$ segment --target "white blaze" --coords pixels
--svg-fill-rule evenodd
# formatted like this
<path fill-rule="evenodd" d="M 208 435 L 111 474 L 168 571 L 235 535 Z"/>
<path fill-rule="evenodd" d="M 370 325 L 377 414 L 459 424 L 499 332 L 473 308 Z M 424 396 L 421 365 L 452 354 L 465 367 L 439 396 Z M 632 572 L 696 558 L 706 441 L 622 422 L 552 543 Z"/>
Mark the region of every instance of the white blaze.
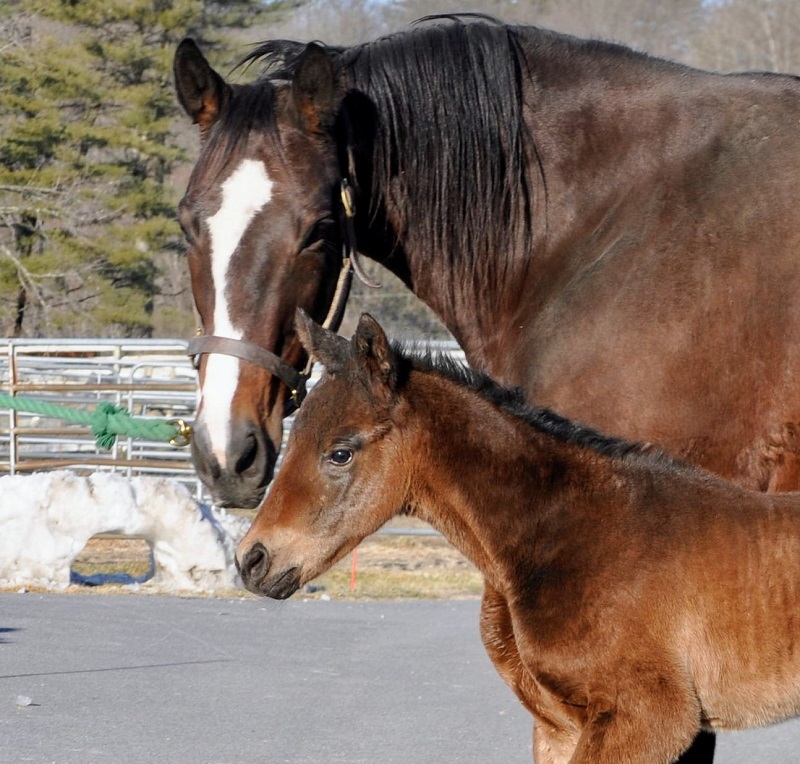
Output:
<path fill-rule="evenodd" d="M 228 290 L 228 272 L 231 259 L 248 227 L 256 215 L 271 199 L 273 184 L 261 162 L 246 158 L 222 185 L 222 202 L 218 211 L 207 220 L 210 235 L 212 275 L 215 292 L 214 323 L 214 335 L 241 340 L 243 332 L 233 325 L 227 300 L 228 294 L 235 294 L 235 289 Z M 230 439 L 231 424 L 230 417 L 232 401 L 238 382 L 240 361 L 234 357 L 217 354 L 207 356 L 204 382 L 201 391 L 204 419 L 213 452 L 221 466 L 225 467 L 227 445 Z"/>

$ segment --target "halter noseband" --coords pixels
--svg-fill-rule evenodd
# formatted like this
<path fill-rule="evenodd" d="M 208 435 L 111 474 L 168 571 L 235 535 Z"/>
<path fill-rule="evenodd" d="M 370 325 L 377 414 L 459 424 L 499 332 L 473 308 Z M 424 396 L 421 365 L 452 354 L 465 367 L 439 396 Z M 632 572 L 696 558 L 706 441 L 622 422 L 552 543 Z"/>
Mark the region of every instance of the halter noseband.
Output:
<path fill-rule="evenodd" d="M 284 411 L 284 416 L 288 416 L 300 406 L 306 394 L 306 383 L 311 373 L 313 362 L 310 357 L 303 371 L 299 372 L 275 353 L 249 341 L 218 336 L 199 334 L 188 343 L 187 353 L 193 360 L 196 369 L 201 355 L 214 353 L 232 356 L 262 367 L 286 385 L 291 394 Z M 355 207 L 353 192 L 347 178 L 341 180 L 341 201 L 344 212 L 343 229 L 343 252 L 342 263 L 332 303 L 322 326 L 336 331 L 341 323 L 349 294 L 353 272 L 366 285 L 375 288 L 381 286 L 372 282 L 365 274 L 358 260 L 354 227 Z"/>
<path fill-rule="evenodd" d="M 232 356 L 250 362 L 263 368 L 282 381 L 289 389 L 291 393 L 291 399 L 295 407 L 299 406 L 306 393 L 305 385 L 307 378 L 276 354 L 249 341 L 213 335 L 200 335 L 189 341 L 187 348 L 187 354 L 193 358 L 196 368 L 199 363 L 199 355 L 215 353 Z"/>

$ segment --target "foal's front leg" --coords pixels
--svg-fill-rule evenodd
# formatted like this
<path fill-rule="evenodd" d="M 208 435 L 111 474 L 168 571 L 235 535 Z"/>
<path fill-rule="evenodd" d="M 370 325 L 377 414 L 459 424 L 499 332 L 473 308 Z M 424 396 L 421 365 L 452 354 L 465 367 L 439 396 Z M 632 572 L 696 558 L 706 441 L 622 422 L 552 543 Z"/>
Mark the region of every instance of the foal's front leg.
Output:
<path fill-rule="evenodd" d="M 480 632 L 484 646 L 496 670 L 517 696 L 530 713 L 535 714 L 535 693 L 532 693 L 531 681 L 522 663 L 517 647 L 513 629 L 513 623 L 506 599 L 502 594 L 486 583 L 484 589 L 480 617 Z"/>
<path fill-rule="evenodd" d="M 574 734 L 554 727 L 542 720 L 537 719 L 534 725 L 533 736 L 533 758 L 534 764 L 570 764 L 576 747 L 576 738 Z"/>
<path fill-rule="evenodd" d="M 540 690 L 525 668 L 520 657 L 514 635 L 512 618 L 505 597 L 486 583 L 484 590 L 480 620 L 480 631 L 485 648 L 497 671 L 532 715 L 537 718 L 533 732 L 533 759 L 536 764 L 569 764 L 576 745 L 576 734 L 552 726 L 537 717 L 537 701 Z"/>

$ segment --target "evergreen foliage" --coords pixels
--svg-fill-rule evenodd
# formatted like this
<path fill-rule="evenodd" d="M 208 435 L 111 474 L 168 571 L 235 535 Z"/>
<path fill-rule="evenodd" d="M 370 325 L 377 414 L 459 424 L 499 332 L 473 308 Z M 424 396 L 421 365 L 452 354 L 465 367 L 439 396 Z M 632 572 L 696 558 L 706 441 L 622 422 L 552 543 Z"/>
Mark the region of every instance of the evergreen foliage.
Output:
<path fill-rule="evenodd" d="M 182 251 L 182 241 L 174 218 L 178 191 L 169 176 L 186 152 L 176 125 L 177 110 L 171 79 L 171 62 L 176 44 L 187 33 L 222 51 L 226 42 L 219 31 L 256 24 L 298 2 L 253 2 L 249 0 L 40 0 L 35 4 L 13 0 L 0 5 L 0 183 L 0 325 L 7 336 L 150 336 L 154 330 L 154 307 L 163 288 L 162 264 Z M 170 326 L 161 321 L 161 332 L 184 333 L 185 325 Z M 188 311 L 172 311 L 171 317 L 185 324 Z"/>
<path fill-rule="evenodd" d="M 175 104 L 170 69 L 175 46 L 185 34 L 196 38 L 222 73 L 246 51 L 246 44 L 276 36 L 348 44 L 406 27 L 412 19 L 430 13 L 453 11 L 454 3 L 443 0 L 121 0 L 0 0 L 0 329 L 8 336 L 189 336 L 194 325 L 182 240 L 174 219 L 176 202 L 197 153 L 197 136 Z M 800 65 L 800 3 L 795 0 L 564 0 L 476 0 L 463 6 L 504 18 L 622 42 L 695 65 L 722 70 L 759 68 L 797 72 Z M 382 290 L 354 286 L 345 331 L 364 308 L 374 313 L 399 336 L 446 334 L 430 311 L 385 270 L 366 261 Z"/>

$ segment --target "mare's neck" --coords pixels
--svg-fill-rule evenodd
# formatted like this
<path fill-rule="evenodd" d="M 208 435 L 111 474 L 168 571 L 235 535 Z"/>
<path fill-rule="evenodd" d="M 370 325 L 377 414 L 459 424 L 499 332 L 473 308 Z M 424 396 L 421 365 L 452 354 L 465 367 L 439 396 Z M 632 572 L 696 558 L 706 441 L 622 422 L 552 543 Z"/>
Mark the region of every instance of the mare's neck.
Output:
<path fill-rule="evenodd" d="M 642 58 L 621 61 L 617 55 L 598 60 L 590 47 L 576 49 L 567 57 L 539 55 L 539 50 L 531 47 L 526 65 L 535 76 L 523 88 L 524 113 L 529 141 L 525 175 L 527 206 L 492 220 L 500 228 L 509 226 L 509 218 L 530 217 L 531 237 L 510 241 L 504 251 L 440 253 L 421 234 L 420 219 L 402 219 L 403 197 L 377 203 L 378 215 L 371 216 L 367 199 L 359 208 L 359 243 L 365 254 L 389 268 L 432 309 L 458 340 L 473 365 L 491 370 L 494 376 L 511 385 L 526 382 L 513 376 L 508 343 L 527 335 L 553 299 L 608 254 L 643 236 L 648 226 L 662 219 L 657 194 L 650 210 L 642 210 L 642 191 L 661 182 L 659 178 L 682 172 L 703 143 L 713 139 L 719 117 L 704 101 L 708 74 Z M 359 165 L 369 166 L 374 157 L 375 141 L 366 135 Z M 412 195 L 427 176 L 406 192 Z M 439 217 L 451 218 L 459 213 L 454 210 Z"/>

